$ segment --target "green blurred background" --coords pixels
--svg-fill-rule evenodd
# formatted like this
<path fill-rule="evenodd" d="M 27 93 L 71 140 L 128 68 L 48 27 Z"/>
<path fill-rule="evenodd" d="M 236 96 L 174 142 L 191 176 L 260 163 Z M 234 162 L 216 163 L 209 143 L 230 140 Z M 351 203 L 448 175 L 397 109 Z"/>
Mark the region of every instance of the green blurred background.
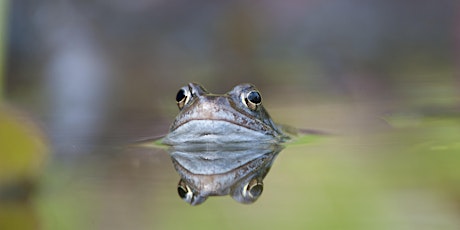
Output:
<path fill-rule="evenodd" d="M 16 0 L 1 2 L 0 83 L 0 229 L 255 229 L 460 229 L 460 77 L 460 4 L 454 0 L 364 1 L 360 0 L 302 1 L 185 1 L 181 0 L 49 1 Z M 192 81 L 199 82 L 212 92 L 223 93 L 242 82 L 254 83 L 262 93 L 265 106 L 275 121 L 297 127 L 322 130 L 334 134 L 303 145 L 289 146 L 281 152 L 266 178 L 264 193 L 254 205 L 239 205 L 229 197 L 211 198 L 198 207 L 190 207 L 177 196 L 175 187 L 179 179 L 165 150 L 132 147 L 127 144 L 141 138 L 165 134 L 177 111 L 174 96 L 180 87 Z"/>

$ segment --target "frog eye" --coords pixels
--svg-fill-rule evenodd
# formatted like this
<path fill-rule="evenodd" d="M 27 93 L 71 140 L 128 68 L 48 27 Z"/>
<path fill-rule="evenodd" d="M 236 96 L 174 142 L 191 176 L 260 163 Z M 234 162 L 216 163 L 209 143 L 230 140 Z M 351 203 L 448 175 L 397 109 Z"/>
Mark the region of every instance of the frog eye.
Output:
<path fill-rule="evenodd" d="M 262 193 L 263 189 L 263 182 L 256 179 L 252 179 L 244 188 L 242 192 L 242 195 L 246 198 L 253 200 L 257 199 Z"/>
<path fill-rule="evenodd" d="M 243 93 L 242 96 L 242 100 L 245 105 L 250 109 L 252 110 L 256 110 L 259 105 L 261 104 L 262 98 L 259 92 L 254 90 L 255 91 L 251 91 L 245 95 Z"/>
<path fill-rule="evenodd" d="M 179 183 L 177 189 L 179 197 L 189 203 L 191 203 L 193 199 L 193 193 L 189 186 L 186 185 L 182 183 Z"/>
<path fill-rule="evenodd" d="M 194 205 L 198 205 L 204 202 L 207 198 L 207 196 L 202 196 L 198 194 L 195 194 L 191 188 L 187 185 L 185 180 L 181 179 L 178 184 L 177 190 L 180 197 L 182 199 L 191 205 L 196 206 Z"/>
<path fill-rule="evenodd" d="M 188 103 L 191 97 L 191 94 L 189 89 L 187 88 L 189 87 L 182 87 L 177 93 L 176 98 L 176 102 L 180 110 Z"/>

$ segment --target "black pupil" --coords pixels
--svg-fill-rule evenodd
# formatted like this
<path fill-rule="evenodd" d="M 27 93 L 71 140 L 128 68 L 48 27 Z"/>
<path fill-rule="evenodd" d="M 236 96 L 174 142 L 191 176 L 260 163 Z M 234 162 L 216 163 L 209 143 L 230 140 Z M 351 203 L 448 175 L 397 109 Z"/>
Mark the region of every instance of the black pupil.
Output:
<path fill-rule="evenodd" d="M 248 94 L 247 99 L 251 102 L 255 104 L 257 104 L 261 103 L 261 97 L 259 93 L 254 91 L 252 92 L 251 92 Z"/>
<path fill-rule="evenodd" d="M 186 97 L 185 92 L 183 89 L 180 89 L 177 94 L 176 97 L 176 101 L 179 102 L 181 101 Z"/>
<path fill-rule="evenodd" d="M 178 187 L 178 193 L 181 198 L 185 198 L 187 193 L 187 191 L 182 187 Z"/>
<path fill-rule="evenodd" d="M 253 197 L 257 197 L 261 195 L 259 194 L 261 194 L 263 190 L 263 186 L 261 185 L 256 185 L 252 187 L 249 192 L 250 192 L 250 193 Z"/>

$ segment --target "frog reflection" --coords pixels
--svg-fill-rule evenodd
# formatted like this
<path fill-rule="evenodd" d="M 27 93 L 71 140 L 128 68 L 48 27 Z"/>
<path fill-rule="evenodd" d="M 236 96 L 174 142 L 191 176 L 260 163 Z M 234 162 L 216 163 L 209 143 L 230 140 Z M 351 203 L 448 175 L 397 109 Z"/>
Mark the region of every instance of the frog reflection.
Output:
<path fill-rule="evenodd" d="M 198 145 L 180 146 L 173 147 L 169 150 L 172 161 L 176 170 L 179 174 L 181 178 L 178 184 L 177 190 L 180 197 L 188 203 L 192 205 L 197 205 L 202 203 L 210 196 L 220 196 L 229 195 L 235 200 L 241 203 L 249 204 L 255 202 L 263 192 L 263 179 L 267 174 L 277 154 L 281 151 L 282 147 L 278 145 L 258 145 L 254 146 L 228 145 L 224 147 L 220 146 Z"/>

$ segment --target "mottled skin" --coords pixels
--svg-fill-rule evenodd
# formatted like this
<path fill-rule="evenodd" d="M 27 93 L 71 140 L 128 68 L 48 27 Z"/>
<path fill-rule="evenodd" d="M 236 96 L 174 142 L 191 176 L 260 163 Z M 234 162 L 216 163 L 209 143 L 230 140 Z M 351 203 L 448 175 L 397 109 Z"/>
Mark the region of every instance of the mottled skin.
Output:
<path fill-rule="evenodd" d="M 174 145 L 174 144 L 194 142 L 224 142 L 267 141 L 278 142 L 282 140 L 286 137 L 279 128 L 271 119 L 269 115 L 261 103 L 252 103 L 247 100 L 248 94 L 252 92 L 256 92 L 260 96 L 256 88 L 250 84 L 241 84 L 236 86 L 230 91 L 223 95 L 215 94 L 211 94 L 200 85 L 195 83 L 191 83 L 181 89 L 189 96 L 179 105 L 180 111 L 170 128 L 170 132 L 165 138 L 164 143 Z"/>

